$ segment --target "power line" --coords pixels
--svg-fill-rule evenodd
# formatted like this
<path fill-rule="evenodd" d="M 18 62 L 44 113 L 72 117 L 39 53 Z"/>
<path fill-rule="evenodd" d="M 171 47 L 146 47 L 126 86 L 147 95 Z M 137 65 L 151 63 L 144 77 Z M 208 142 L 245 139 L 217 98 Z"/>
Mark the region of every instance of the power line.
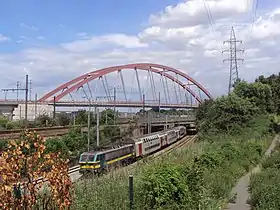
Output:
<path fill-rule="evenodd" d="M 209 22 L 214 38 L 218 44 L 221 51 L 222 49 L 221 45 L 216 36 L 216 32 L 214 26 L 215 22 L 214 24 L 214 20 L 210 7 L 206 1 L 207 0 L 202 0 L 204 4 L 204 5 L 207 15 Z"/>
<path fill-rule="evenodd" d="M 240 58 L 237 57 L 237 52 L 244 52 L 244 49 L 237 49 L 237 43 L 242 43 L 242 41 L 241 40 L 237 40 L 236 37 L 234 29 L 234 27 L 232 26 L 230 38 L 229 40 L 224 41 L 224 45 L 225 43 L 229 43 L 229 49 L 221 51 L 223 52 L 221 53 L 227 52 L 230 54 L 228 59 L 224 59 L 223 62 L 228 61 L 230 62 L 230 66 L 229 67 L 230 71 L 229 80 L 228 93 L 230 93 L 235 84 L 239 81 L 238 66 L 238 61 L 244 61 L 244 59 Z"/>
<path fill-rule="evenodd" d="M 253 16 L 251 25 L 250 29 L 250 33 L 252 33 L 253 27 L 256 20 L 258 5 L 258 0 L 251 0 L 253 1 L 252 6 L 252 10 Z"/>

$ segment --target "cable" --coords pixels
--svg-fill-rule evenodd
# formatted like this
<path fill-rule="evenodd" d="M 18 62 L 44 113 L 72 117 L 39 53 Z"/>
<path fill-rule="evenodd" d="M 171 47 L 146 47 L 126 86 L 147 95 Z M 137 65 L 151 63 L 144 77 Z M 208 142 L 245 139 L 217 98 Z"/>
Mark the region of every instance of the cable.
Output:
<path fill-rule="evenodd" d="M 253 1 L 252 10 L 253 15 L 252 22 L 250 29 L 250 33 L 252 33 L 254 24 L 256 20 L 257 13 L 258 7 L 258 0 L 251 0 Z"/>
<path fill-rule="evenodd" d="M 211 27 L 214 38 L 218 44 L 220 49 L 220 51 L 222 51 L 222 47 L 220 42 L 218 40 L 216 36 L 216 32 L 214 28 L 214 24 L 215 24 L 214 22 L 212 13 L 210 8 L 207 2 L 205 1 L 207 0 L 202 0 L 204 4 L 205 9 L 206 11 L 210 26 Z"/>

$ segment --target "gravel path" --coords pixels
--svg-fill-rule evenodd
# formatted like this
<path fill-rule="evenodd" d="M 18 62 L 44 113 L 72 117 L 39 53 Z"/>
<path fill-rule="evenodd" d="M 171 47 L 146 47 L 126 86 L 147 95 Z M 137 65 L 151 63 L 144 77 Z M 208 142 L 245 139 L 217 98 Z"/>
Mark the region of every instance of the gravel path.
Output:
<path fill-rule="evenodd" d="M 256 173 L 260 171 L 260 166 L 256 166 L 253 170 L 245 175 L 241 178 L 239 180 L 236 186 L 233 188 L 232 193 L 233 195 L 236 194 L 236 198 L 235 203 L 228 203 L 227 207 L 224 209 L 233 210 L 250 210 L 251 208 L 249 204 L 247 204 L 247 200 L 249 199 L 249 195 L 248 188 L 250 181 L 250 176 L 252 173 Z M 280 139 L 278 134 L 273 140 L 270 146 L 266 152 L 265 151 L 265 157 L 269 156 L 276 146 Z"/>

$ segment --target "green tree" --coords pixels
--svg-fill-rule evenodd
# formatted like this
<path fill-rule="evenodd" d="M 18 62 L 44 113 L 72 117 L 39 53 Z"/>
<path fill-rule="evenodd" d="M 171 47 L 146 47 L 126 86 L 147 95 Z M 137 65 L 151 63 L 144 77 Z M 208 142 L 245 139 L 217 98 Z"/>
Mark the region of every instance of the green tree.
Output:
<path fill-rule="evenodd" d="M 64 112 L 60 113 L 58 113 L 56 118 L 57 124 L 63 126 L 67 126 L 69 125 L 71 120 L 70 115 Z"/>
<path fill-rule="evenodd" d="M 84 110 L 79 110 L 75 113 L 75 124 L 78 125 L 87 125 L 88 123 L 88 111 Z M 96 124 L 95 114 L 92 111 L 90 114 L 90 121 L 91 126 L 97 125 Z"/>
<path fill-rule="evenodd" d="M 271 88 L 268 84 L 264 84 L 260 82 L 248 83 L 244 81 L 240 81 L 236 86 L 234 90 L 234 93 L 240 97 L 247 99 L 252 103 L 253 103 L 260 108 L 259 109 L 263 112 L 268 112 L 270 113 L 274 111 L 273 97 Z"/>
<path fill-rule="evenodd" d="M 105 109 L 107 110 L 102 111 L 100 115 L 100 124 L 105 125 L 105 124 L 109 125 L 113 125 L 114 123 L 114 117 L 116 116 L 117 119 L 118 113 L 117 111 L 115 114 L 114 110 L 110 109 Z"/>
<path fill-rule="evenodd" d="M 0 116 L 0 130 L 5 128 L 7 123 L 8 123 L 8 119 L 4 116 Z"/>
<path fill-rule="evenodd" d="M 118 138 L 120 137 L 120 128 L 117 126 L 111 127 L 113 126 L 104 126 L 103 132 L 104 134 L 105 139 L 107 140 L 108 139 L 109 141 L 109 138 L 111 142 L 113 142 Z"/>
<path fill-rule="evenodd" d="M 196 112 L 196 116 L 197 120 L 200 120 L 198 121 L 205 119 L 207 114 L 211 107 L 213 103 L 213 100 L 209 99 L 211 100 L 204 100 L 203 103 L 200 104 Z"/>
<path fill-rule="evenodd" d="M 207 133 L 210 132 L 216 132 L 223 131 L 227 132 L 239 128 L 251 119 L 255 114 L 259 113 L 259 109 L 252 103 L 247 99 L 240 97 L 233 93 L 228 96 L 223 96 L 216 99 L 208 110 L 205 116 L 204 123 L 200 125 L 200 130 Z"/>
<path fill-rule="evenodd" d="M 46 115 L 41 115 L 35 119 L 34 122 L 34 126 L 39 127 L 46 127 L 53 126 L 55 125 L 55 121 L 53 120 L 54 119 Z"/>
<path fill-rule="evenodd" d="M 280 114 L 280 73 L 277 75 L 273 74 L 270 76 L 266 78 L 263 75 L 257 78 L 256 81 L 257 82 L 258 82 L 269 85 L 271 87 L 272 93 L 273 102 L 275 111 L 279 116 Z"/>

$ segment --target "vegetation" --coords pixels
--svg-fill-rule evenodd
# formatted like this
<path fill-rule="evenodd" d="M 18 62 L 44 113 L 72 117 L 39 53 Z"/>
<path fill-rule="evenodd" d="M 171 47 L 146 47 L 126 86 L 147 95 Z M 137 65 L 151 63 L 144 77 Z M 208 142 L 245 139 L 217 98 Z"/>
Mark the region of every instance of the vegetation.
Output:
<path fill-rule="evenodd" d="M 278 151 L 274 153 L 269 157 L 263 161 L 262 166 L 262 170 L 260 173 L 252 175 L 251 179 L 250 188 L 251 196 L 250 203 L 253 208 L 257 210 L 265 209 L 276 210 L 280 208 L 280 159 L 279 146 L 277 147 Z"/>
<path fill-rule="evenodd" d="M 142 209 L 219 209 L 230 195 L 231 189 L 240 176 L 250 170 L 251 167 L 259 162 L 271 139 L 271 135 L 269 131 L 270 118 L 265 116 L 254 117 L 254 118 L 248 122 L 247 127 L 241 129 L 242 135 L 238 134 L 233 135 L 225 134 L 222 136 L 218 134 L 211 136 L 211 143 L 205 139 L 193 145 L 193 146 L 171 154 L 155 161 L 148 160 L 141 164 L 133 171 L 134 177 L 135 209 Z M 116 172 L 109 175 L 98 178 L 95 177 L 82 183 L 76 184 L 76 197 L 74 207 L 76 209 L 115 209 L 128 209 L 128 205 L 129 201 L 127 192 L 128 174 L 127 169 L 123 169 L 120 173 Z"/>
<path fill-rule="evenodd" d="M 61 209 L 69 207 L 71 203 L 72 197 L 70 193 L 71 189 L 71 181 L 68 175 L 68 165 L 66 160 L 62 159 L 59 154 L 55 153 L 45 154 L 45 143 L 44 139 L 35 133 L 26 131 L 20 140 L 16 141 L 10 141 L 8 150 L 4 152 L 1 157 L 0 174 L 0 198 L 1 196 L 0 205 L 1 209 L 30 209 L 38 204 L 40 195 L 40 190 L 43 186 L 43 182 L 39 183 L 36 181 L 40 177 L 47 178 L 48 180 L 47 186 L 48 186 L 49 199 L 44 201 L 49 201 Z"/>
<path fill-rule="evenodd" d="M 276 112 L 279 116 L 280 114 L 280 73 L 278 73 L 278 75 L 273 74 L 270 76 L 266 78 L 264 76 L 260 76 L 257 80 L 256 78 L 256 82 L 258 82 L 269 85 L 270 89 L 271 87 L 273 102 L 273 106 L 274 112 Z"/>

